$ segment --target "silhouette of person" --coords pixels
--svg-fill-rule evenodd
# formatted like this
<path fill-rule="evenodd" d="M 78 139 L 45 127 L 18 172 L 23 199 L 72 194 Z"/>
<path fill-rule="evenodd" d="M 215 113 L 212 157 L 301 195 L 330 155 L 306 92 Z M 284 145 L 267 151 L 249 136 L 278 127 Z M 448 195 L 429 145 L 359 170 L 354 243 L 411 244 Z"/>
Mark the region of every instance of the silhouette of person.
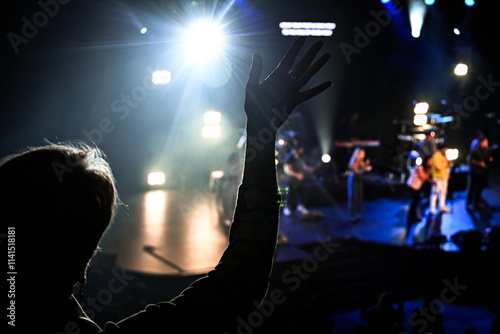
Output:
<path fill-rule="evenodd" d="M 428 131 L 426 134 L 426 138 L 416 143 L 415 146 L 416 151 L 417 151 L 422 159 L 423 160 L 425 159 L 433 156 L 437 149 L 437 146 L 435 140 L 435 132 L 433 131 Z"/>
<path fill-rule="evenodd" d="M 494 314 L 493 318 L 491 322 L 491 334 L 500 334 L 500 300 L 498 300 L 495 304 L 493 308 L 493 314 Z"/>
<path fill-rule="evenodd" d="M 101 151 L 95 147 L 52 144 L 7 157 L 0 164 L 0 217 L 3 224 L 14 227 L 19 248 L 19 276 L 16 282 L 16 327 L 22 332 L 36 328 L 37 333 L 98 333 L 101 329 L 85 313 L 73 295 L 73 289 L 78 282 L 85 283 L 87 266 L 114 215 L 118 200 L 113 174 Z M 143 310 L 117 322 L 107 322 L 101 330 L 105 333 L 181 333 L 222 332 L 236 324 L 236 319 L 253 311 L 266 294 L 276 245 L 279 215 L 279 205 L 275 160 L 275 140 L 260 141 L 262 131 L 272 138 L 297 105 L 315 96 L 332 85 L 327 81 L 306 90 L 300 91 L 329 59 L 330 55 L 325 54 L 315 60 L 323 44 L 319 41 L 313 44 L 294 66 L 295 59 L 306 41 L 302 36 L 294 42 L 274 71 L 261 82 L 262 60 L 258 54 L 254 54 L 246 88 L 244 107 L 248 137 L 257 138 L 246 143 L 244 168 L 228 245 L 217 266 L 205 276 L 197 280 L 172 300 L 149 305 Z M 130 275 L 122 272 L 103 289 L 116 289 L 119 282 L 126 282 Z"/>
<path fill-rule="evenodd" d="M 422 187 L 425 182 L 431 182 L 432 162 L 428 156 L 420 165 L 415 165 L 412 170 L 407 180 L 407 185 L 409 189 L 410 193 L 411 200 L 410 207 L 408 212 L 407 227 L 407 235 L 413 223 L 422 219 L 418 213 L 418 206 L 420 202 L 421 196 L 421 191 Z"/>
<path fill-rule="evenodd" d="M 469 182 L 466 205 L 468 210 L 472 210 L 472 204 L 476 208 L 482 208 L 483 204 L 481 203 L 482 193 L 488 182 L 488 176 L 489 172 L 488 168 L 493 159 L 490 154 L 489 143 L 487 137 L 483 137 L 477 140 L 477 143 L 470 154 L 469 165 L 470 165 Z"/>
<path fill-rule="evenodd" d="M 356 333 L 364 333 L 368 334 L 383 333 L 392 334 L 401 333 L 404 329 L 404 309 L 402 303 L 398 303 L 398 309 L 394 308 L 395 301 L 392 294 L 389 292 L 384 292 L 380 294 L 376 307 L 370 309 L 364 308 L 361 310 L 360 319 L 368 323 L 366 327 L 359 326 L 356 330 Z"/>
<path fill-rule="evenodd" d="M 350 173 L 348 179 L 348 210 L 352 221 L 358 221 L 361 217 L 363 206 L 363 199 L 364 195 L 363 186 L 363 174 L 371 170 L 370 160 L 366 158 L 365 150 L 360 148 L 356 148 L 349 162 L 349 166 Z"/>
<path fill-rule="evenodd" d="M 304 191 L 303 187 L 304 183 L 304 179 L 308 173 L 313 171 L 313 168 L 307 165 L 302 158 L 304 152 L 304 148 L 302 145 L 298 144 L 293 150 L 286 155 L 284 163 L 284 169 L 289 178 L 289 188 L 287 196 L 287 204 L 283 211 L 285 215 L 295 214 L 296 210 L 301 214 L 305 214 L 309 213 L 303 202 L 303 197 Z"/>

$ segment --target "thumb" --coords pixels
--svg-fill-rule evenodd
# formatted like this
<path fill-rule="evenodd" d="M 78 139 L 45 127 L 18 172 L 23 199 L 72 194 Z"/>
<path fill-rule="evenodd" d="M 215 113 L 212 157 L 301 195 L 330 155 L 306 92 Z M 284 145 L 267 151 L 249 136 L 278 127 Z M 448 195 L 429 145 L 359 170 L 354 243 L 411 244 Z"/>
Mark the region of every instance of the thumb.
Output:
<path fill-rule="evenodd" d="M 259 54 L 253 54 L 252 57 L 252 64 L 250 70 L 249 78 L 248 81 L 248 85 L 257 85 L 260 83 L 260 79 L 262 71 L 262 60 Z"/>

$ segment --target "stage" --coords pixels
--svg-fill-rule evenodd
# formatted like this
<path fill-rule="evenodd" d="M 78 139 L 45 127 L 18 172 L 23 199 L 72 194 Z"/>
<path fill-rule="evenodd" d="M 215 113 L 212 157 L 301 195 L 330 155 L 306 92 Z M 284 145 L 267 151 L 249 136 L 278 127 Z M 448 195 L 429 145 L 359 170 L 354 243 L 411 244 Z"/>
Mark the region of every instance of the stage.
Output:
<path fill-rule="evenodd" d="M 499 296 L 497 287 L 498 275 L 493 267 L 499 250 L 492 253 L 486 243 L 477 246 L 472 238 L 472 247 L 462 249 L 452 240 L 454 235 L 467 231 L 486 235 L 489 227 L 498 230 L 500 223 L 500 189 L 496 177 L 484 193 L 486 208 L 480 211 L 468 212 L 465 208 L 465 191 L 454 191 L 447 202 L 452 212 L 440 216 L 440 220 L 433 222 L 422 221 L 414 225 L 406 237 L 406 221 L 409 199 L 405 192 L 393 189 L 392 196 L 366 199 L 362 221 L 354 223 L 349 221 L 346 202 L 330 195 L 328 205 L 309 206 L 310 210 L 323 212 L 323 219 L 309 220 L 299 216 L 280 215 L 279 239 L 270 288 L 285 291 L 288 301 L 275 310 L 275 314 L 255 329 L 255 333 L 294 333 L 296 329 L 312 321 L 325 327 L 317 329 L 317 333 L 350 333 L 346 328 L 353 328 L 361 308 L 376 304 L 377 296 L 383 291 L 390 291 L 409 308 L 417 305 L 424 294 L 442 290 L 445 283 L 455 280 L 467 288 L 456 303 L 447 305 L 449 326 L 456 326 L 456 321 L 482 321 L 484 327 L 485 319 L 468 318 L 463 314 L 490 316 L 492 305 Z M 96 322 L 115 321 L 140 310 L 147 304 L 172 299 L 192 282 L 206 273 L 217 264 L 227 244 L 228 226 L 220 220 L 216 195 L 208 188 L 204 190 L 180 189 L 154 189 L 124 196 L 115 220 L 101 242 L 101 248 L 92 261 L 85 286 L 84 308 L 94 315 Z M 120 293 L 104 296 L 105 286 L 119 273 L 130 281 Z M 322 253 L 321 260 L 314 257 L 324 244 L 333 248 L 331 254 Z M 94 295 L 101 310 L 93 309 L 86 301 Z M 292 268 L 302 268 L 305 276 L 291 277 Z M 456 310 L 462 320 L 453 318 L 450 310 Z M 467 312 L 467 308 L 474 309 L 476 313 Z M 426 231 L 428 237 L 424 238 L 422 231 Z M 422 207 L 424 214 L 426 209 L 424 201 Z"/>

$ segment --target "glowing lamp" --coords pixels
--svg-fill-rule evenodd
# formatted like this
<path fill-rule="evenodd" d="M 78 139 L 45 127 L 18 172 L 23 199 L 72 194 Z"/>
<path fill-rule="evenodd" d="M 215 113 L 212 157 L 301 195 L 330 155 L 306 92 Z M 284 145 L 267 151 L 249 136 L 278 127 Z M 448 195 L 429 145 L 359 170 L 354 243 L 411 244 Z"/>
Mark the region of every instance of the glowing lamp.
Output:
<path fill-rule="evenodd" d="M 468 72 L 468 66 L 466 64 L 460 63 L 456 65 L 454 70 L 454 74 L 458 76 L 463 76 L 467 74 Z"/>
<path fill-rule="evenodd" d="M 219 125 L 215 125 L 211 124 L 209 125 L 204 125 L 202 129 L 202 136 L 205 138 L 215 138 L 220 136 L 221 132 L 220 126 Z"/>
<path fill-rule="evenodd" d="M 451 161 L 457 159 L 459 155 L 459 150 L 455 148 L 456 149 L 447 149 L 445 155 L 446 153 L 446 158 Z"/>
<path fill-rule="evenodd" d="M 418 114 L 416 114 L 413 121 L 415 126 L 423 126 L 427 124 L 427 119 L 428 119 L 426 115 Z"/>
<path fill-rule="evenodd" d="M 204 113 L 203 118 L 205 124 L 220 124 L 221 120 L 221 113 L 216 111 L 208 111 Z"/>
<path fill-rule="evenodd" d="M 152 83 L 156 85 L 164 85 L 170 83 L 171 79 L 171 74 L 169 71 L 163 70 L 157 70 L 159 71 L 154 71 L 152 74 Z"/>
<path fill-rule="evenodd" d="M 323 154 L 321 158 L 321 160 L 325 163 L 327 163 L 331 161 L 331 156 L 328 154 Z"/>
<path fill-rule="evenodd" d="M 147 181 L 148 185 L 153 186 L 163 185 L 165 183 L 166 179 L 165 173 L 164 173 L 160 171 L 156 171 L 158 172 L 153 172 L 149 173 L 147 177 Z"/>
<path fill-rule="evenodd" d="M 418 102 L 420 103 L 416 103 L 414 107 L 414 113 L 417 115 L 426 114 L 429 108 L 429 104 L 425 102 Z"/>

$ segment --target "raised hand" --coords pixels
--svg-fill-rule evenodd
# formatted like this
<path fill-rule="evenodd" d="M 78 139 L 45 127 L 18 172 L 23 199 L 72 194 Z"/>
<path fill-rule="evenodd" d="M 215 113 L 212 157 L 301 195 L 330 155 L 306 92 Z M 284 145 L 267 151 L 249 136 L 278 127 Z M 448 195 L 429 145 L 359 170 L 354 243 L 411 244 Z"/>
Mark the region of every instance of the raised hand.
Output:
<path fill-rule="evenodd" d="M 262 71 L 262 58 L 257 54 L 253 55 L 249 78 L 246 86 L 245 109 L 247 116 L 247 131 L 258 131 L 265 128 L 275 132 L 286 120 L 297 105 L 312 98 L 331 86 L 331 82 L 327 81 L 305 91 L 300 90 L 325 64 L 330 59 L 330 54 L 324 54 L 317 61 L 313 62 L 316 56 L 323 45 L 320 41 L 315 43 L 294 67 L 293 64 L 296 57 L 305 42 L 305 38 L 300 36 L 291 46 L 276 68 L 264 81 L 260 82 Z"/>

